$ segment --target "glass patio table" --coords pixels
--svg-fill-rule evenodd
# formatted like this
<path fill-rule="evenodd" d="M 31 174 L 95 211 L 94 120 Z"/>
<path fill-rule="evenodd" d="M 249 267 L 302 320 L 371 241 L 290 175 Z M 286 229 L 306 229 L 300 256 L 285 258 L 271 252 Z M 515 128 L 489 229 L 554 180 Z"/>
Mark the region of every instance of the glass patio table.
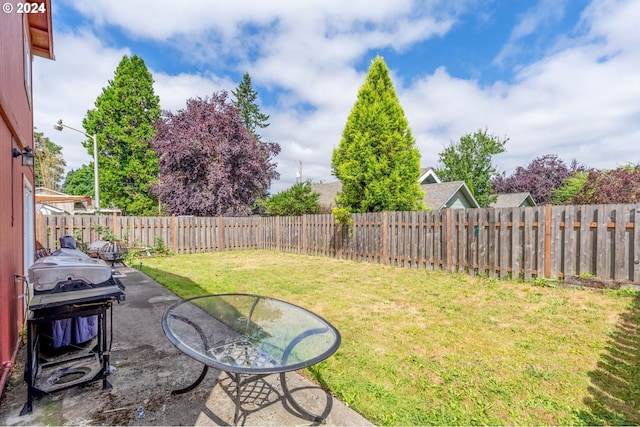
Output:
<path fill-rule="evenodd" d="M 236 386 L 234 423 L 237 423 L 240 407 L 241 387 L 246 384 L 272 374 L 279 374 L 284 395 L 293 408 L 306 418 L 320 423 L 323 418 L 304 409 L 293 397 L 287 385 L 285 373 L 313 365 L 331 356 L 340 347 L 341 337 L 337 329 L 321 317 L 301 307 L 276 299 L 250 294 L 215 294 L 186 299 L 172 305 L 165 310 L 162 320 L 163 331 L 172 344 L 187 355 L 205 365 L 198 379 L 190 386 L 171 392 L 176 395 L 192 390 L 201 383 L 210 367 L 227 373 Z"/>

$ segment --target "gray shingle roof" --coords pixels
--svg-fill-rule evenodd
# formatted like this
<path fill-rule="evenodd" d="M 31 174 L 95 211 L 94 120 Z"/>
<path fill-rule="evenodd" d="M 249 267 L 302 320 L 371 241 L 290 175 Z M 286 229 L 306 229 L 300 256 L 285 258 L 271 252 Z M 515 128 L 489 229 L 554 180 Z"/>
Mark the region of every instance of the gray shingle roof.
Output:
<path fill-rule="evenodd" d="M 518 193 L 503 193 L 497 195 L 497 200 L 491 207 L 497 208 L 508 207 L 531 206 L 536 206 L 536 204 L 529 192 L 520 192 Z"/>
<path fill-rule="evenodd" d="M 424 184 L 420 186 L 425 193 L 424 200 L 426 207 L 436 211 L 446 207 L 448 201 L 455 196 L 455 195 L 459 190 L 463 190 L 464 185 L 464 181 L 455 181 L 453 182 L 445 182 L 433 184 Z"/>
<path fill-rule="evenodd" d="M 337 195 L 341 190 L 341 184 L 340 180 L 335 182 L 314 184 L 313 183 L 311 187 L 313 192 L 316 192 L 320 194 L 318 201 L 319 204 L 324 207 L 332 207 L 336 206 L 335 199 Z"/>
<path fill-rule="evenodd" d="M 463 181 L 450 182 L 430 184 L 424 184 L 420 186 L 425 193 L 424 201 L 427 208 L 434 210 L 438 210 L 446 207 L 448 202 L 460 191 L 464 197 L 472 207 L 478 207 L 476 202 Z M 326 207 L 332 207 L 336 206 L 335 201 L 336 196 L 341 190 L 341 182 L 337 181 L 336 182 L 317 184 L 312 184 L 312 191 L 320 193 L 318 201 L 321 206 Z"/>

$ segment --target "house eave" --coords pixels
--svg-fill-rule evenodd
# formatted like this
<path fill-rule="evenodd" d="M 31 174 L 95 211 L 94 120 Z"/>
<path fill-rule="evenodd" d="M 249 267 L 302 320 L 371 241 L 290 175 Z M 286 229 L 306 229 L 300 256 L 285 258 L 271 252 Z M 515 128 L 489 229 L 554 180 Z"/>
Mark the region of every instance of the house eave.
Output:
<path fill-rule="evenodd" d="M 51 8 L 51 0 L 42 0 L 36 3 L 40 5 L 44 4 L 45 9 L 45 13 L 28 13 L 27 16 L 29 32 L 31 40 L 31 51 L 33 55 L 52 60 L 54 60 L 52 19 Z"/>

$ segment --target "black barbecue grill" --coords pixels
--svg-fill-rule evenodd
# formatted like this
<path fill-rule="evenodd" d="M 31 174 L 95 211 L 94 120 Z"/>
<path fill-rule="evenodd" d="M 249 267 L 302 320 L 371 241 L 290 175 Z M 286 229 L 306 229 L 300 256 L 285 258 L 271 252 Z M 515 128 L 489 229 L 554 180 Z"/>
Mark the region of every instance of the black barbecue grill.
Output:
<path fill-rule="evenodd" d="M 33 295 L 29 303 L 27 321 L 27 358 L 24 377 L 28 387 L 28 399 L 22 410 L 21 415 L 31 412 L 33 399 L 55 391 L 102 379 L 104 388 L 110 388 L 107 378 L 109 371 L 109 352 L 110 344 L 107 339 L 107 312 L 111 312 L 111 324 L 113 320 L 113 302 L 125 300 L 124 285 L 112 273 L 112 268 L 102 259 L 95 259 L 75 249 L 75 242 L 71 235 L 60 238 L 61 248 L 46 256 L 37 259 L 29 269 L 29 281 L 33 286 Z M 51 349 L 66 350 L 62 353 L 47 352 Z M 95 341 L 95 347 L 83 345 Z"/>

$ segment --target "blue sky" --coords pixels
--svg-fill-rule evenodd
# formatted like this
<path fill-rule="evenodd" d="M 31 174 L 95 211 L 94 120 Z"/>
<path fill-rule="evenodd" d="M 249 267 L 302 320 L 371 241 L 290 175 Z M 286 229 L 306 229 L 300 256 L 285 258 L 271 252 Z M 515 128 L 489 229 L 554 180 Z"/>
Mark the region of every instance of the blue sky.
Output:
<path fill-rule="evenodd" d="M 72 131 L 57 132 L 51 127 L 59 118 L 72 127 L 78 127 L 111 77 L 123 55 L 141 55 L 153 75 L 162 109 L 175 111 L 184 107 L 187 98 L 205 97 L 219 90 L 233 91 L 245 71 L 250 73 L 264 112 L 270 115 L 270 126 L 262 131 L 262 138 L 280 143 L 282 151 L 276 159 L 281 178 L 271 186 L 273 194 L 294 184 L 298 165 L 301 161 L 303 178 L 332 182 L 330 159 L 370 64 L 377 54 L 383 56 L 392 74 L 395 87 L 421 153 L 423 166 L 437 166 L 439 152 L 463 135 L 483 128 L 508 141 L 505 152 L 493 159 L 500 170 L 508 174 L 539 156 L 554 153 L 568 163 L 573 159 L 590 167 L 611 168 L 640 160 L 640 2 L 633 0 L 351 0 L 296 1 L 292 0 L 182 1 L 148 0 L 110 1 L 56 0 L 52 3 L 55 62 L 36 58 L 34 66 L 34 125 L 62 147 L 69 169 L 91 161 L 80 143 L 85 137 Z"/>

